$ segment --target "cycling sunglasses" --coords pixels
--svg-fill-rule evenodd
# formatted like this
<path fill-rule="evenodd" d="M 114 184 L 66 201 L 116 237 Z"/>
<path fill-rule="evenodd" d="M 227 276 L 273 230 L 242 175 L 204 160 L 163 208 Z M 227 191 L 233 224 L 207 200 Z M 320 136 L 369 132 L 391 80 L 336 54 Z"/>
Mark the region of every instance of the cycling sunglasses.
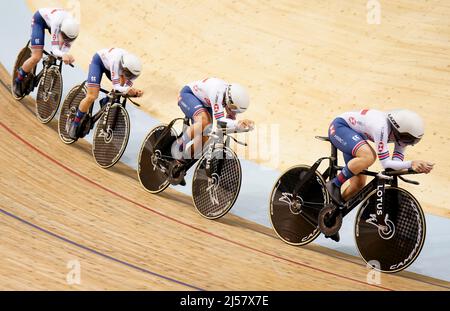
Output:
<path fill-rule="evenodd" d="M 70 38 L 62 32 L 61 33 L 63 40 L 63 41 L 68 42 L 73 42 L 76 38 L 77 37 L 73 38 Z"/>
<path fill-rule="evenodd" d="M 125 78 L 127 79 L 131 79 L 135 77 L 134 74 L 131 73 L 128 69 L 124 68 L 123 67 L 123 72 L 122 72 Z"/>
<path fill-rule="evenodd" d="M 419 138 L 415 137 L 408 133 L 397 133 L 399 132 L 395 133 L 396 139 L 401 142 L 408 145 L 414 145 L 418 143 L 421 139 L 422 138 Z"/>
<path fill-rule="evenodd" d="M 242 112 L 241 108 L 233 102 L 231 95 L 229 91 L 229 89 L 228 88 L 225 96 L 227 97 L 226 100 L 226 104 L 229 109 L 234 113 L 238 113 Z"/>

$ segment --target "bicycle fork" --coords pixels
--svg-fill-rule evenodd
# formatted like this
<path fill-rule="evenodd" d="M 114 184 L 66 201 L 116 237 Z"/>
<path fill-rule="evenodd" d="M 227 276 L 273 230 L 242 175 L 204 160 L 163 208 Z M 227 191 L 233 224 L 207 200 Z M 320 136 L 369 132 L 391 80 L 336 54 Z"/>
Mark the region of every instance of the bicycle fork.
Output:
<path fill-rule="evenodd" d="M 366 222 L 376 227 L 377 227 L 379 234 L 381 238 L 386 240 L 391 239 L 395 232 L 395 227 L 393 223 L 389 218 L 389 215 L 386 211 L 386 198 L 385 193 L 386 177 L 379 176 L 377 183 L 375 197 L 376 195 L 376 206 L 375 210 L 376 214 L 371 214 L 369 219 Z"/>
<path fill-rule="evenodd" d="M 42 83 L 44 87 L 43 98 L 45 102 L 47 102 L 52 94 L 53 93 L 52 91 L 54 83 L 54 79 L 52 76 L 49 84 L 50 84 L 48 88 L 46 87 L 46 83 L 48 78 L 48 74 L 47 74 L 49 69 L 47 68 L 46 68 L 43 78 L 40 82 L 41 83 Z"/>
<path fill-rule="evenodd" d="M 220 182 L 220 175 L 221 177 L 224 162 L 225 152 L 225 145 L 223 141 L 219 140 L 211 144 L 208 148 L 205 167 L 205 173 L 208 179 L 208 185 L 206 190 L 209 194 L 210 200 L 213 205 L 219 205 L 218 192 L 217 192 Z M 218 149 L 220 156 L 218 159 L 217 167 L 214 171 L 212 167 L 212 162 L 214 154 Z M 213 138 L 219 139 L 219 137 L 215 137 Z"/>

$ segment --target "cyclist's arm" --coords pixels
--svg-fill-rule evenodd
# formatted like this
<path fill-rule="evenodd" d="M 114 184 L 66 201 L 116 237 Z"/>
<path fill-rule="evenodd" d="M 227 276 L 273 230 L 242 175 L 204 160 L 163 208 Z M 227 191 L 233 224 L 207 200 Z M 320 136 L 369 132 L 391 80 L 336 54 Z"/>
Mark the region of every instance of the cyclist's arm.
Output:
<path fill-rule="evenodd" d="M 131 87 L 131 86 L 127 84 L 123 85 L 120 84 L 119 67 L 119 60 L 113 62 L 111 67 L 110 69 L 111 73 L 111 77 L 113 86 L 113 89 L 118 92 L 126 94 L 129 90 Z"/>
<path fill-rule="evenodd" d="M 406 148 L 405 146 L 402 146 L 397 143 L 395 143 L 395 147 L 392 159 L 394 161 L 404 161 L 404 155 Z"/>
<path fill-rule="evenodd" d="M 62 48 L 60 49 L 63 54 L 63 55 L 68 53 L 71 47 L 71 43 L 69 42 L 64 42 Z"/>
<path fill-rule="evenodd" d="M 407 161 L 391 160 L 388 145 L 388 132 L 384 126 L 383 128 L 377 131 L 374 136 L 374 142 L 377 149 L 377 154 L 383 168 L 386 169 L 400 170 L 407 169 L 411 168 L 411 161 Z"/>
<path fill-rule="evenodd" d="M 215 96 L 214 101 L 217 97 L 218 100 L 217 102 L 212 105 L 214 119 L 218 121 L 224 122 L 227 124 L 227 128 L 231 130 L 235 130 L 238 126 L 238 121 L 227 117 L 225 117 L 225 110 L 222 104 L 222 100 L 223 96 Z"/>
<path fill-rule="evenodd" d="M 51 50 L 52 54 L 58 57 L 63 57 L 63 55 L 67 52 L 65 51 L 64 50 L 64 45 L 61 49 L 60 47 L 60 43 L 59 39 L 60 35 L 60 24 L 58 21 L 54 21 L 51 25 L 51 31 L 50 29 L 51 35 L 51 46 L 52 46 Z"/>

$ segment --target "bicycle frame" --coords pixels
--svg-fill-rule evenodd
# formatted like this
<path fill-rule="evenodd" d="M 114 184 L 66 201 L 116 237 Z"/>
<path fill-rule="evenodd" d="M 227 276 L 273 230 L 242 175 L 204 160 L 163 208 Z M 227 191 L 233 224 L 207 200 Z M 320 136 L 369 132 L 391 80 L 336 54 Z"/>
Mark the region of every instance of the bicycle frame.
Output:
<path fill-rule="evenodd" d="M 363 170 L 359 175 L 362 175 L 374 177 L 374 179 L 363 188 L 355 195 L 346 202 L 342 202 L 335 211 L 342 213 L 343 218 L 363 202 L 368 199 L 369 195 L 374 191 L 376 191 L 377 199 L 377 220 L 380 225 L 385 225 L 384 197 L 386 184 L 397 187 L 399 178 L 406 182 L 418 185 L 417 182 L 408 180 L 402 177 L 402 175 L 417 174 L 411 169 L 407 171 L 387 171 L 379 173 L 367 170 Z M 305 186 L 308 180 L 312 177 L 319 166 L 324 160 L 329 160 L 329 167 L 321 174 L 324 180 L 330 180 L 336 177 L 339 171 L 340 171 L 344 168 L 338 165 L 338 158 L 337 149 L 330 141 L 331 147 L 331 153 L 329 157 L 324 157 L 317 160 L 308 172 L 309 176 L 305 176 L 301 182 L 296 187 L 294 191 L 294 198 L 296 193 Z M 315 137 L 322 140 L 328 141 L 328 139 L 321 137 Z"/>
<path fill-rule="evenodd" d="M 106 125 L 109 118 L 110 113 L 110 109 L 113 104 L 118 103 L 124 108 L 126 107 L 127 98 L 125 97 L 124 96 L 121 102 L 120 100 L 123 95 L 122 93 L 109 92 L 104 89 L 100 88 L 100 92 L 106 94 L 109 99 L 107 103 L 102 107 L 100 109 L 96 114 L 92 116 L 92 120 L 92 124 L 95 124 L 103 115 L 103 125 Z M 112 125 L 113 129 L 115 127 L 115 123 L 117 119 L 117 113 L 113 114 L 113 121 Z M 92 115 L 93 105 L 90 108 L 90 114 Z"/>
<path fill-rule="evenodd" d="M 48 57 L 47 58 L 47 59 L 43 61 L 43 67 L 39 73 L 33 77 L 32 83 L 30 88 L 30 92 L 34 90 L 39 84 L 40 81 L 42 77 L 49 68 L 56 65 L 58 68 L 60 73 L 62 74 L 62 68 L 63 62 L 61 58 L 57 57 L 50 53 L 44 50 L 43 49 L 43 54 Z M 71 64 L 70 65 L 71 67 L 75 67 Z"/>
<path fill-rule="evenodd" d="M 109 92 L 104 89 L 100 88 L 100 92 L 106 94 L 109 99 L 107 103 L 102 107 L 92 116 L 93 110 L 93 106 L 92 104 L 89 110 L 90 122 L 90 129 L 92 129 L 95 123 L 103 116 L 103 124 L 106 125 L 110 115 L 110 109 L 113 104 L 118 103 L 125 108 L 126 104 L 128 98 L 124 94 L 113 92 L 115 91 Z M 80 84 L 77 90 L 74 94 L 72 100 L 74 99 L 85 85 L 86 81 L 85 81 Z M 113 116 L 114 119 L 112 125 L 114 129 L 117 116 L 116 112 Z M 140 106 L 138 104 L 134 103 L 136 106 Z M 123 97 L 122 101 L 119 100 Z"/>
<path fill-rule="evenodd" d="M 206 149 L 208 154 L 212 155 L 215 150 L 219 148 L 225 151 L 224 147 L 228 147 L 232 138 L 236 142 L 246 146 L 246 144 L 238 141 L 234 138 L 230 136 L 226 129 L 226 123 L 218 121 L 216 128 L 211 131 L 208 135 L 210 137 L 202 149 L 202 154 Z M 159 150 L 164 149 L 169 146 L 160 146 L 162 141 L 171 130 L 176 122 L 183 119 L 183 127 L 182 132 L 176 137 L 179 139 L 191 124 L 190 119 L 185 117 L 186 118 L 178 118 L 171 121 L 167 127 L 161 134 L 155 145 L 154 150 Z M 201 158 L 194 154 L 194 158 L 189 160 L 181 166 L 181 170 L 183 170 L 186 172 Z M 212 158 L 208 158 L 206 166 L 207 176 L 211 177 L 210 167 L 211 159 Z M 221 165 L 219 165 L 219 173 L 221 170 Z M 246 132 L 245 130 L 240 132 Z M 226 140 L 223 138 L 226 136 Z"/>

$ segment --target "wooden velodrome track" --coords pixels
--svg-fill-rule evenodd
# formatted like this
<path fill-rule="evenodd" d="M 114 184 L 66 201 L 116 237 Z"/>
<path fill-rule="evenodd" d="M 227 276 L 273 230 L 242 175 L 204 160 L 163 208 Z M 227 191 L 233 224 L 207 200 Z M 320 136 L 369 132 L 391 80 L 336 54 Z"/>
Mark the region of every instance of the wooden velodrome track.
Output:
<path fill-rule="evenodd" d="M 219 221 L 208 221 L 199 216 L 192 206 L 190 198 L 169 189 L 161 195 L 151 195 L 142 190 L 133 170 L 121 164 L 110 170 L 101 170 L 93 161 L 89 144 L 83 141 L 71 146 L 64 145 L 58 140 L 55 122 L 46 127 L 38 123 L 34 115 L 34 103 L 30 98 L 18 103 L 12 99 L 8 88 L 9 76 L 2 66 L 0 70 L 0 147 L 0 173 L 0 290 L 67 290 L 71 289 L 96 290 L 102 289 L 117 290 L 307 290 L 449 290 L 449 283 L 406 272 L 395 275 L 382 275 L 382 285 L 370 285 L 366 283 L 367 271 L 362 260 L 313 245 L 301 248 L 292 247 L 277 239 L 270 230 L 250 223 L 231 214 Z M 66 285 L 67 263 L 71 260 L 79 260 L 81 267 L 81 285 Z"/>

